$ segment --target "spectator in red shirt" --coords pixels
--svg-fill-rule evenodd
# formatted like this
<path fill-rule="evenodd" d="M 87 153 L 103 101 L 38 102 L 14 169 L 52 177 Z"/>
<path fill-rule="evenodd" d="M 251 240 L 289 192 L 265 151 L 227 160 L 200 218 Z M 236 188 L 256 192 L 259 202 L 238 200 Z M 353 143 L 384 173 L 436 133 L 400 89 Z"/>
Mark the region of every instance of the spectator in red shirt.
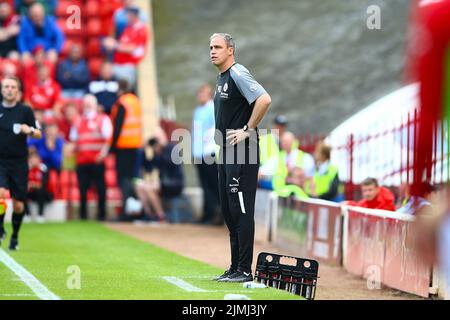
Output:
<path fill-rule="evenodd" d="M 149 35 L 146 24 L 140 20 L 139 14 L 140 10 L 136 7 L 129 7 L 127 10 L 128 25 L 127 26 L 121 35 L 118 41 L 111 37 L 105 38 L 103 45 L 108 53 L 113 53 L 114 74 L 117 79 L 125 79 L 134 89 L 136 81 L 136 68 L 140 61 L 144 58 L 146 50 Z"/>
<path fill-rule="evenodd" d="M 43 46 L 39 45 L 32 51 L 33 59 L 26 60 L 23 64 L 23 71 L 26 76 L 27 77 L 23 77 L 24 85 L 26 91 L 30 87 L 38 83 L 38 71 L 39 67 L 44 66 L 48 68 L 51 78 L 55 80 L 55 73 L 56 65 L 53 61 L 48 60 Z"/>
<path fill-rule="evenodd" d="M 2 2 L 0 5 L 0 57 L 7 57 L 17 59 L 19 59 L 19 54 L 17 50 L 17 36 L 20 30 L 20 17 L 13 12 L 11 5 L 7 2 Z"/>
<path fill-rule="evenodd" d="M 62 111 L 61 116 L 58 120 L 58 124 L 59 130 L 62 136 L 64 137 L 65 141 L 69 141 L 70 133 L 71 128 L 76 122 L 80 115 L 77 105 L 73 102 L 69 101 L 62 107 Z"/>
<path fill-rule="evenodd" d="M 41 66 L 38 70 L 38 82 L 30 87 L 26 89 L 25 101 L 31 105 L 33 109 L 37 110 L 48 111 L 53 111 L 57 116 L 59 113 L 59 104 L 60 92 L 61 90 L 59 84 L 54 81 L 50 76 L 48 68 L 45 66 Z"/>
<path fill-rule="evenodd" d="M 394 202 L 395 198 L 394 194 L 388 189 L 384 187 L 379 186 L 377 180 L 373 178 L 366 178 L 362 183 L 361 188 L 363 199 L 356 203 L 356 206 L 372 209 L 378 209 L 392 211 L 396 210 Z"/>

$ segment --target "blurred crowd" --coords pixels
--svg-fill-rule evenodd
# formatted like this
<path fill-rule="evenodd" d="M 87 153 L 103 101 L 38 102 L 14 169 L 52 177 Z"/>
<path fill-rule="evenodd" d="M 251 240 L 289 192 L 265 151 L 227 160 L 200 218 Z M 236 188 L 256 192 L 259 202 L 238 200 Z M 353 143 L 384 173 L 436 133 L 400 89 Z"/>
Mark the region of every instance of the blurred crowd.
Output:
<path fill-rule="evenodd" d="M 142 110 L 136 91 L 137 67 L 146 54 L 150 33 L 147 26 L 148 16 L 131 0 L 83 0 L 72 2 L 53 0 L 0 0 L 0 80 L 7 76 L 17 76 L 22 82 L 22 101 L 33 108 L 37 120 L 43 127 L 43 139 L 29 139 L 30 165 L 29 201 L 37 202 L 40 222 L 42 220 L 45 204 L 52 200 L 59 186 L 51 183 L 51 177 L 60 175 L 62 171 L 75 169 L 80 198 L 80 218 L 87 219 L 87 190 L 94 184 L 98 200 L 98 219 L 103 220 L 106 215 L 106 187 L 104 174 L 106 158 L 114 155 L 116 167 L 117 182 L 125 204 L 128 198 L 140 196 L 150 202 L 152 209 L 145 203 L 146 214 L 152 214 L 159 219 L 165 219 L 160 204 L 150 195 L 161 188 L 157 186 L 150 192 L 139 183 L 139 189 L 133 179 L 140 178 L 142 171 L 152 171 L 160 166 L 140 155 L 145 147 L 156 149 L 155 154 L 166 148 L 167 139 L 160 139 L 158 149 L 153 141 L 151 145 L 143 142 L 142 135 Z M 75 39 L 67 26 L 67 21 L 56 13 L 66 14 L 66 7 L 71 4 L 82 6 L 82 10 L 93 4 L 99 8 L 103 7 L 113 8 L 109 18 L 112 23 L 103 24 L 96 37 L 91 37 L 85 28 L 87 24 L 81 23 L 79 33 Z M 92 40 L 98 43 L 101 62 L 99 66 L 89 63 L 91 58 L 85 44 Z M 120 219 L 127 219 L 124 205 L 119 215 Z"/>

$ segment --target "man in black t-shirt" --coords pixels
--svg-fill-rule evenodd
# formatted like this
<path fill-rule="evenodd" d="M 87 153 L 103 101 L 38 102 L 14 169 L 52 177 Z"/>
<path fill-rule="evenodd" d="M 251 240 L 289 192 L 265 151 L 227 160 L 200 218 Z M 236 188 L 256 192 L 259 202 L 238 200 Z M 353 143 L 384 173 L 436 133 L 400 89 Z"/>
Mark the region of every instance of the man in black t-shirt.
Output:
<path fill-rule="evenodd" d="M 12 220 L 13 232 L 10 241 L 9 249 L 14 250 L 18 249 L 18 234 L 22 222 L 24 210 L 24 203 L 27 199 L 28 183 L 28 159 L 27 136 L 31 136 L 38 139 L 41 138 L 40 126 L 35 119 L 34 114 L 31 108 L 19 102 L 21 95 L 20 81 L 14 77 L 5 77 L 1 83 L 1 89 L 2 99 L 0 103 L 0 202 L 4 202 L 9 189 L 13 204 L 13 213 Z M 4 228 L 5 206 L 0 206 L 0 245 L 6 234 Z"/>
<path fill-rule="evenodd" d="M 214 98 L 216 130 L 215 141 L 220 146 L 218 170 L 219 174 L 219 193 L 224 219 L 230 232 L 231 258 L 231 267 L 215 280 L 222 282 L 244 282 L 253 280 L 251 265 L 252 265 L 254 237 L 254 211 L 258 169 L 259 169 L 259 152 L 257 127 L 267 111 L 271 102 L 271 98 L 260 84 L 256 81 L 245 67 L 236 63 L 234 58 L 235 48 L 235 42 L 229 34 L 220 33 L 211 35 L 210 42 L 210 55 L 211 61 L 220 72 L 217 81 Z"/>

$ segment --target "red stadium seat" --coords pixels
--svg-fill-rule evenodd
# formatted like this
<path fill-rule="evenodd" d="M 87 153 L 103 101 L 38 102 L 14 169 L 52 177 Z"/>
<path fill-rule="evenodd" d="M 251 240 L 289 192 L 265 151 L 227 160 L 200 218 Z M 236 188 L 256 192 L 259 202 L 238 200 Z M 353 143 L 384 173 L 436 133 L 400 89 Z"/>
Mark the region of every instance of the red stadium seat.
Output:
<path fill-rule="evenodd" d="M 72 28 L 67 25 L 67 19 L 63 18 L 58 18 L 57 23 L 58 25 L 61 29 L 64 34 L 69 37 L 74 36 L 79 36 L 77 37 L 83 36 L 83 30 L 84 28 L 82 24 L 80 28 Z"/>
<path fill-rule="evenodd" d="M 100 6 L 99 15 L 102 16 L 112 16 L 115 10 L 123 6 L 122 1 L 123 0 L 99 0 L 100 2 Z"/>
<path fill-rule="evenodd" d="M 106 170 L 115 170 L 115 157 L 112 155 L 108 156 L 105 160 L 105 166 Z"/>
<path fill-rule="evenodd" d="M 85 13 L 87 17 L 96 17 L 100 16 L 102 12 L 100 10 L 101 7 L 99 1 L 95 0 L 89 0 L 85 3 L 84 10 L 85 8 L 84 13 Z M 104 14 L 104 9 L 103 12 Z"/>
<path fill-rule="evenodd" d="M 86 27 L 86 33 L 88 37 L 95 37 L 104 36 L 108 34 L 107 30 L 104 30 L 101 19 L 97 18 L 92 18 L 92 17 L 88 19 Z"/>
<path fill-rule="evenodd" d="M 102 56 L 101 43 L 100 39 L 95 37 L 91 38 L 90 38 L 88 42 L 86 52 L 86 56 L 91 57 L 95 57 Z"/>
<path fill-rule="evenodd" d="M 113 24 L 113 20 L 112 16 L 106 16 L 101 19 L 102 24 L 102 28 L 108 35 L 112 33 L 114 25 Z"/>
<path fill-rule="evenodd" d="M 119 188 L 108 188 L 107 191 L 107 200 L 121 200 L 122 197 L 121 192 Z"/>
<path fill-rule="evenodd" d="M 75 172 L 73 171 L 71 171 L 63 170 L 60 175 L 60 183 L 61 187 L 70 187 L 77 186 L 77 177 Z"/>
<path fill-rule="evenodd" d="M 62 0 L 58 1 L 55 11 L 56 18 L 57 17 L 66 17 L 67 15 L 67 8 L 71 5 L 72 5 L 71 1 L 67 0 Z"/>
<path fill-rule="evenodd" d="M 57 6 L 55 10 L 55 15 L 60 18 L 65 18 L 69 16 L 73 13 L 72 11 L 68 12 L 67 13 L 67 8 L 72 5 L 74 5 L 78 6 L 81 10 L 83 9 L 81 0 L 61 0 L 57 2 Z"/>
<path fill-rule="evenodd" d="M 106 186 L 109 187 L 116 187 L 117 185 L 116 172 L 113 170 L 106 170 L 105 174 Z"/>
<path fill-rule="evenodd" d="M 50 170 L 49 173 L 48 181 L 48 185 L 47 188 L 50 193 L 54 193 L 53 194 L 55 198 L 59 198 L 60 191 L 59 184 L 59 179 L 57 171 L 53 170 Z"/>
<path fill-rule="evenodd" d="M 104 60 L 103 58 L 90 58 L 88 64 L 91 75 L 91 79 L 96 79 L 98 75 L 102 64 Z"/>

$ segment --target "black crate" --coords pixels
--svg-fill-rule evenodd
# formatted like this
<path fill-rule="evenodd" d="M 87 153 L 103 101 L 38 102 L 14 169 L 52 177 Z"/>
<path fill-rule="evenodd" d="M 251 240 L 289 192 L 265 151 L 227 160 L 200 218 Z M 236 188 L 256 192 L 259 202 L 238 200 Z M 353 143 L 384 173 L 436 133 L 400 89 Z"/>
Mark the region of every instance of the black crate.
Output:
<path fill-rule="evenodd" d="M 255 280 L 268 286 L 282 290 L 285 290 L 294 294 L 299 295 L 309 300 L 313 300 L 315 296 L 318 274 L 319 263 L 315 260 L 300 258 L 263 252 L 258 255 L 255 276 Z M 282 264 L 280 260 L 284 257 L 292 260 L 295 259 L 295 265 Z"/>

